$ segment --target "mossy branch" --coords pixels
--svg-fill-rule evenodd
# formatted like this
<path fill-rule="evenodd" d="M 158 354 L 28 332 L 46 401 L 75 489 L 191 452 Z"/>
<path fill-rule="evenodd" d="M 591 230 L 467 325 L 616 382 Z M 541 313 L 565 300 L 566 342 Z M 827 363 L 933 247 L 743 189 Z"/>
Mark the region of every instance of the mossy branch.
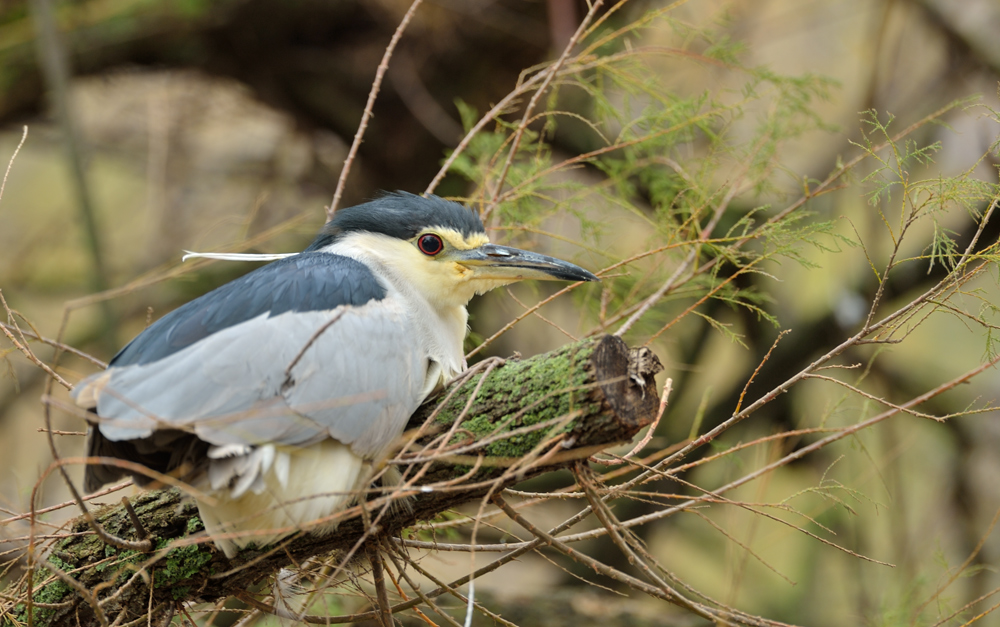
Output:
<path fill-rule="evenodd" d="M 424 426 L 416 445 L 396 460 L 405 480 L 391 497 L 398 498 L 403 490 L 413 494 L 408 507 L 384 507 L 389 497 L 374 495 L 363 512 L 359 505 L 347 511 L 336 532 L 322 537 L 303 532 L 273 547 L 245 549 L 235 560 L 227 560 L 206 537 L 194 502 L 175 490 L 152 490 L 133 499 L 134 511 L 157 547 L 148 555 L 104 545 L 80 518 L 72 526 L 73 535 L 57 542 L 44 563 L 32 576 L 32 626 L 41 627 L 79 622 L 84 627 L 101 625 L 100 618 L 126 624 L 149 613 L 170 614 L 178 601 L 212 601 L 242 592 L 282 568 L 331 551 L 357 552 L 367 543 L 433 517 L 443 511 L 483 497 L 488 492 L 584 458 L 608 445 L 629 440 L 656 417 L 658 397 L 648 359 L 636 360 L 620 338 L 605 336 L 577 342 L 550 353 L 522 361 L 512 360 L 457 384 L 419 410 L 409 423 L 414 429 Z M 25 578 L 5 589 L 0 604 L 0 626 L 28 624 Z M 126 508 L 118 505 L 97 510 L 94 515 L 107 530 L 121 537 L 134 538 L 137 534 Z M 89 601 L 76 591 L 81 587 L 96 594 Z M 95 613 L 91 604 L 100 601 L 102 612 Z M 66 575 L 82 586 L 68 585 Z"/>

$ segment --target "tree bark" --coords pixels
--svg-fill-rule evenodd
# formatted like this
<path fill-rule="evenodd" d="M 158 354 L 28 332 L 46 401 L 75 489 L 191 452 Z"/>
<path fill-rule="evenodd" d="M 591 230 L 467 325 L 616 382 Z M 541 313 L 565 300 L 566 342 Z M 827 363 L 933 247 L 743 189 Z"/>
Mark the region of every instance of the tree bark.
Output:
<path fill-rule="evenodd" d="M 398 466 L 405 479 L 420 476 L 409 488 L 409 507 L 385 507 L 386 497 L 370 499 L 363 513 L 359 505 L 348 510 L 336 531 L 324 536 L 302 533 L 269 547 L 246 549 L 229 561 L 205 535 L 195 503 L 176 489 L 146 491 L 131 502 L 156 548 L 149 554 L 117 549 L 101 542 L 81 517 L 71 525 L 75 535 L 59 540 L 31 578 L 32 621 L 33 627 L 78 623 L 84 627 L 133 621 L 148 613 L 167 614 L 180 601 L 213 601 L 242 592 L 283 568 L 320 554 L 338 551 L 364 555 L 365 545 L 459 505 L 481 498 L 489 492 L 582 459 L 607 446 L 629 440 L 654 419 L 659 404 L 654 375 L 660 363 L 646 351 L 641 359 L 617 337 L 605 336 L 573 343 L 554 352 L 521 361 L 512 359 L 490 371 L 484 382 L 480 373 L 425 404 L 410 421 L 411 428 L 434 425 L 411 451 L 447 431 L 464 412 L 464 419 L 449 440 L 447 451 L 432 456 L 428 451 L 409 453 L 409 461 Z M 9 586 L 0 597 L 0 626 L 28 624 L 28 583 L 26 578 Z M 138 536 L 124 506 L 97 509 L 94 516 L 110 533 L 132 540 Z M 99 599 L 102 617 L 93 609 Z M 84 599 L 84 590 L 95 596 Z"/>

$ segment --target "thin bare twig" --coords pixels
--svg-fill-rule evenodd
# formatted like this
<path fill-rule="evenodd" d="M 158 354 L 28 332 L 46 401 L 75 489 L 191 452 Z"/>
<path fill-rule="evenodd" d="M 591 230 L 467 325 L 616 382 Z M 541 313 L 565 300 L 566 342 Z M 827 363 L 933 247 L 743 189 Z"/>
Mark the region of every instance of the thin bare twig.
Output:
<path fill-rule="evenodd" d="M 323 324 L 314 332 L 285 369 L 284 378 L 286 386 L 292 384 L 292 371 L 304 355 L 320 336 L 334 324 L 348 311 L 347 307 L 342 307 L 328 320 Z"/>
<path fill-rule="evenodd" d="M 495 207 L 507 176 L 517 154 L 519 146 L 539 100 L 568 59 L 572 51 L 601 6 L 603 6 L 604 0 L 595 0 L 590 6 L 587 13 L 567 43 L 562 53 L 555 63 L 544 72 L 545 77 L 527 105 L 517 129 L 514 134 L 503 168 L 494 186 L 494 190 L 489 206 L 484 213 L 483 218 L 487 219 Z"/>
<path fill-rule="evenodd" d="M 735 409 L 733 414 L 738 414 L 744 400 L 747 390 L 768 360 L 782 338 L 791 331 L 787 329 L 780 332 L 767 352 L 748 379 L 741 392 Z"/>
<path fill-rule="evenodd" d="M 519 322 L 526 318 L 543 306 L 560 296 L 584 284 L 586 282 L 575 282 L 563 288 L 529 308 L 524 312 L 481 343 L 465 355 L 467 360 L 492 343 L 496 339 L 505 333 Z"/>
<path fill-rule="evenodd" d="M 331 204 L 326 213 L 328 220 L 332 219 L 341 199 L 352 164 L 366 131 L 381 84 L 396 46 L 420 4 L 423 0 L 414 0 L 393 35 L 384 53 L 376 72 L 364 111 L 349 152 L 345 160 Z"/>
<path fill-rule="evenodd" d="M 380 548 L 376 545 L 371 545 L 368 550 L 368 556 L 370 565 L 372 570 L 373 580 L 376 590 L 379 619 L 383 627 L 393 627 L 393 621 L 391 615 L 391 607 L 389 601 L 384 578 L 383 561 L 380 552 Z"/>
<path fill-rule="evenodd" d="M 734 624 L 703 606 L 699 606 L 682 597 L 678 597 L 665 592 L 658 587 L 649 584 L 630 576 L 570 547 L 554 536 L 538 528 L 529 522 L 512 507 L 499 495 L 494 495 L 493 500 L 504 512 L 508 517 L 537 538 L 575 560 L 610 578 L 625 584 L 639 591 L 681 606 L 704 618 L 729 626 Z"/>
<path fill-rule="evenodd" d="M 864 430 L 925 402 L 972 379 L 1000 363 L 1000 354 L 989 361 L 900 405 L 894 407 L 872 417 L 844 428 L 833 434 L 790 452 L 785 456 L 712 491 L 712 495 L 720 495 L 743 485 L 792 462 L 824 448 L 835 442 Z M 649 514 L 636 517 L 624 522 L 623 525 L 634 526 L 671 516 L 697 504 L 700 499 L 690 499 L 672 507 Z M 629 481 L 613 488 L 611 495 L 629 489 L 636 484 L 650 479 L 650 475 L 645 473 Z M 678 472 L 677 467 L 662 471 L 673 478 Z"/>
<path fill-rule="evenodd" d="M 38 367 L 48 374 L 51 379 L 56 381 L 67 389 L 72 389 L 73 386 L 52 369 L 51 367 L 43 362 L 31 351 L 26 342 L 22 344 L 13 334 L 8 328 L 7 324 L 0 324 L 0 330 L 22 354 Z M 6 313 L 9 320 L 13 320 L 13 314 L 2 294 L 2 290 L 0 290 L 0 303 Z M 13 327 L 20 332 L 20 330 L 15 323 Z"/>
<path fill-rule="evenodd" d="M 2 180 L 0 183 L 0 200 L 2 200 L 4 190 L 13 164 L 21 148 L 25 142 L 28 134 L 28 127 L 26 124 L 23 128 L 22 136 L 9 161 Z"/>
<path fill-rule="evenodd" d="M 69 345 L 27 330 L 22 329 L 18 326 L 0 322 L 0 327 L 8 331 L 12 331 L 16 330 L 19 335 L 24 337 L 31 338 L 42 343 L 72 354 L 85 360 L 103 369 L 107 368 L 108 364 L 85 352 L 75 348 Z"/>

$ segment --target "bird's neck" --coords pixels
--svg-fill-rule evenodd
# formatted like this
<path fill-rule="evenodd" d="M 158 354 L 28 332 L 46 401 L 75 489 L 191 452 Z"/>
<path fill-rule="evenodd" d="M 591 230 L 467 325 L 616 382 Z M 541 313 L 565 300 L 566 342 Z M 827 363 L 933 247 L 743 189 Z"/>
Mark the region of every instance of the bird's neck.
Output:
<path fill-rule="evenodd" d="M 465 368 L 463 345 L 467 329 L 468 314 L 466 305 L 473 292 L 467 294 L 442 294 L 441 286 L 414 279 L 414 269 L 402 254 L 385 254 L 387 245 L 401 247 L 410 245 L 397 240 L 383 241 L 374 246 L 363 237 L 351 237 L 334 243 L 321 251 L 351 257 L 365 264 L 383 281 L 390 290 L 404 300 L 409 314 L 421 331 L 420 340 L 431 357 L 441 365 L 443 378 L 447 380 L 454 377 Z"/>

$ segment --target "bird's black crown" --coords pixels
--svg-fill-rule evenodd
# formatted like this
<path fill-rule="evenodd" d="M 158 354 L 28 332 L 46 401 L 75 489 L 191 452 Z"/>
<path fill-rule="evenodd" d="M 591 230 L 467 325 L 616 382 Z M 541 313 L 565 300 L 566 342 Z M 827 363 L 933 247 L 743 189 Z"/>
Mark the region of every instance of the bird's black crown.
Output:
<path fill-rule="evenodd" d="M 337 211 L 334 216 L 321 230 L 306 252 L 321 249 L 333 243 L 345 234 L 356 231 L 379 233 L 405 240 L 413 239 L 421 230 L 431 227 L 453 228 L 465 237 L 485 231 L 479 216 L 473 211 L 458 203 L 433 196 L 424 197 L 404 192 L 386 194 L 368 202 Z"/>

